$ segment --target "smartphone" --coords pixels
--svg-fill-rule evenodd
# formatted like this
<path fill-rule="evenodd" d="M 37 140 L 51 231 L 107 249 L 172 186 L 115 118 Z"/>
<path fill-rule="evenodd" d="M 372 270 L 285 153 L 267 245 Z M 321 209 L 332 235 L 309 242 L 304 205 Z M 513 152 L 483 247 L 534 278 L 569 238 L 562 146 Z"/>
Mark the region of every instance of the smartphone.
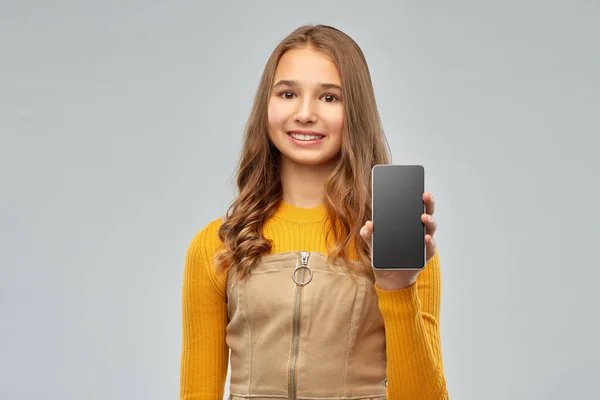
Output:
<path fill-rule="evenodd" d="M 372 267 L 378 270 L 421 270 L 425 267 L 426 259 L 426 245 L 425 240 L 426 228 L 420 217 L 425 211 L 425 204 L 423 200 L 424 188 L 424 167 L 420 165 L 399 165 L 385 164 L 372 167 L 372 215 L 373 227 L 371 259 Z"/>

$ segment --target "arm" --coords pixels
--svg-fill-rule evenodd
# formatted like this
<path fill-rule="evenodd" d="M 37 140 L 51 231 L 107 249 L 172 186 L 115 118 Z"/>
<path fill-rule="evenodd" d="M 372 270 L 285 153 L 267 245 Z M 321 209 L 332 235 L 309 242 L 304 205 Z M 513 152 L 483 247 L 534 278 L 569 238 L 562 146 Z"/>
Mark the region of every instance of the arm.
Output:
<path fill-rule="evenodd" d="M 441 283 L 439 256 L 437 252 L 429 261 L 424 270 L 420 272 L 415 283 L 403 289 L 392 291 L 386 291 L 375 286 L 379 299 L 379 307 L 384 319 L 386 334 L 387 370 L 388 381 L 387 398 L 393 400 L 400 399 L 439 400 L 448 398 L 442 360 L 439 324 L 440 312 Z"/>
<path fill-rule="evenodd" d="M 217 278 L 212 261 L 216 242 L 216 223 L 211 223 L 194 237 L 188 249 L 185 264 L 182 291 L 182 342 L 180 384 L 180 400 L 223 400 L 229 353 L 225 340 L 225 332 L 227 321 L 227 311 L 224 284 Z"/>

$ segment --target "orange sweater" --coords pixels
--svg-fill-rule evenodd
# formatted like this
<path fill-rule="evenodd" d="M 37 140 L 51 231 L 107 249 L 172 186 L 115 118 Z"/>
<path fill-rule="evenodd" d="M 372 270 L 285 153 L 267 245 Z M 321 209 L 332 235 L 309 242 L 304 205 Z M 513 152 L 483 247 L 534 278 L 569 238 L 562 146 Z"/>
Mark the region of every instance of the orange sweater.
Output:
<path fill-rule="evenodd" d="M 185 263 L 182 293 L 182 342 L 180 388 L 180 399 L 185 400 L 221 400 L 224 394 L 229 352 L 225 340 L 227 320 L 226 287 L 226 274 L 217 274 L 213 262 L 213 257 L 220 243 L 216 232 L 222 220 L 218 219 L 211 222 L 194 237 L 189 246 Z M 388 389 L 386 398 L 408 400 L 444 399 L 448 397 L 444 376 L 440 341 L 439 322 L 441 286 L 439 255 L 437 252 L 419 275 L 416 284 L 404 289 L 395 291 L 384 291 L 375 286 L 385 326 L 386 340 Z M 273 241 L 272 253 L 281 253 L 300 249 L 326 254 L 325 229 L 326 212 L 323 205 L 310 209 L 299 208 L 282 202 L 275 215 L 265 224 L 264 235 Z"/>

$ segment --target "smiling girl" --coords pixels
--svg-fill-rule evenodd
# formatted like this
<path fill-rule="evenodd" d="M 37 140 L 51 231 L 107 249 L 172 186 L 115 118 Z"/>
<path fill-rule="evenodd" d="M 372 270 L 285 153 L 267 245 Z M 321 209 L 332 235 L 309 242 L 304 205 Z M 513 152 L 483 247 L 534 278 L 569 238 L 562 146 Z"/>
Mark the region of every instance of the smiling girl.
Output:
<path fill-rule="evenodd" d="M 443 399 L 448 398 L 444 376 L 439 327 L 441 282 L 439 257 L 435 242 L 434 201 L 430 193 L 424 193 L 427 265 L 420 271 L 376 271 L 370 265 L 370 240 L 374 227 L 371 221 L 371 168 L 377 164 L 389 164 L 390 158 L 378 113 L 369 71 L 363 52 L 351 38 L 335 28 L 320 25 L 299 27 L 279 44 L 266 64 L 248 121 L 237 176 L 238 195 L 225 216 L 209 223 L 194 237 L 187 252 L 183 284 L 183 337 L 181 361 L 181 399 L 223 399 L 228 360 L 231 364 L 230 400 L 296 399 Z"/>

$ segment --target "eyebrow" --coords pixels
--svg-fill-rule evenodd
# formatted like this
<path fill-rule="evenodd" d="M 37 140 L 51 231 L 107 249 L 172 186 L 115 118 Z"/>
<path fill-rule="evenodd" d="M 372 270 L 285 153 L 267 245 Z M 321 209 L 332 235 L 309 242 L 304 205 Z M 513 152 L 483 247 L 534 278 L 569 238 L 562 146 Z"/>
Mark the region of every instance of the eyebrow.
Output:
<path fill-rule="evenodd" d="M 279 86 L 284 86 L 293 87 L 298 85 L 299 84 L 297 80 L 279 80 L 274 86 L 273 84 L 273 88 L 275 88 Z M 322 82 L 321 87 L 325 89 L 337 89 L 341 91 L 342 87 L 339 85 L 331 83 L 323 83 Z"/>

